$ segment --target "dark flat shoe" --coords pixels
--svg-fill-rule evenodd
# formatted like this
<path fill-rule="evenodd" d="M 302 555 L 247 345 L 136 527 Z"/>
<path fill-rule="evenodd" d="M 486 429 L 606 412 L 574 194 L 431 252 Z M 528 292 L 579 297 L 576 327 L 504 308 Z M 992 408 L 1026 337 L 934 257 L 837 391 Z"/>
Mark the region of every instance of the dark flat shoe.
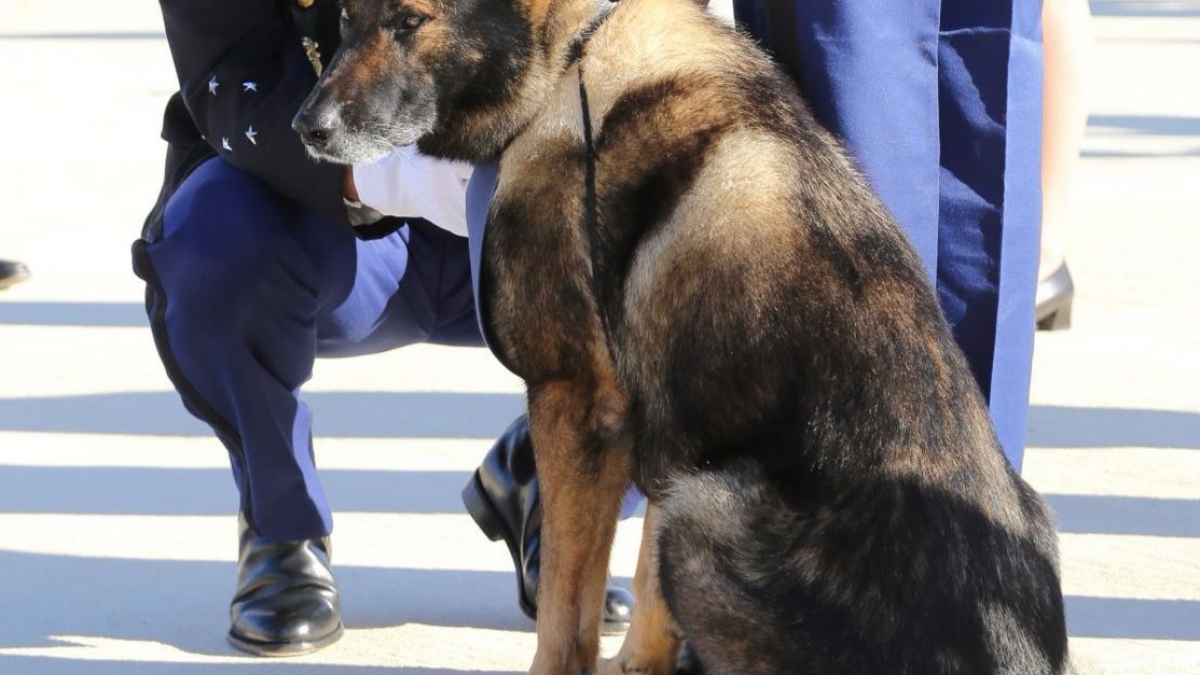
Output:
<path fill-rule="evenodd" d="M 0 289 L 4 289 L 16 284 L 28 278 L 30 274 L 28 269 L 23 263 L 4 260 L 0 260 Z"/>
<path fill-rule="evenodd" d="M 239 516 L 239 553 L 237 590 L 231 604 L 231 627 L 227 637 L 231 645 L 250 654 L 274 657 L 302 655 L 316 651 L 337 641 L 344 633 L 338 590 L 333 579 L 327 538 L 279 542 L 271 542 L 258 535 L 243 517 Z"/>
<path fill-rule="evenodd" d="M 1037 284 L 1035 318 L 1038 330 L 1061 330 L 1070 328 L 1074 288 L 1073 280 L 1065 261 L 1049 276 Z"/>

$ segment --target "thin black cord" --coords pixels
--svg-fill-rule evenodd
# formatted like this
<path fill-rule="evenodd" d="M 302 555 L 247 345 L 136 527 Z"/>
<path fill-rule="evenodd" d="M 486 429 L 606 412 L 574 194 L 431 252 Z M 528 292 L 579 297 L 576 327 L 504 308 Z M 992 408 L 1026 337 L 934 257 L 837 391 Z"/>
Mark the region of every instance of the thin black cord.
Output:
<path fill-rule="evenodd" d="M 589 241 L 593 295 L 601 323 L 607 340 L 611 345 L 612 335 L 607 314 L 603 306 L 599 278 L 600 261 L 599 248 L 599 231 L 596 174 L 597 157 L 593 139 L 593 131 L 587 92 L 584 82 L 582 61 L 578 65 L 579 92 L 581 105 L 585 146 L 585 193 L 584 204 L 586 229 Z"/>

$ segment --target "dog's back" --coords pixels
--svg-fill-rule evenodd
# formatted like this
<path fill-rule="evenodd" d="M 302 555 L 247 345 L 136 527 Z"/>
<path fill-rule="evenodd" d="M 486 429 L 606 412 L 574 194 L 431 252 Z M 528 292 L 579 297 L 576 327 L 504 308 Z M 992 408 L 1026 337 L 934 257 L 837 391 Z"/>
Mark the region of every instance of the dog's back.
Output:
<path fill-rule="evenodd" d="M 1041 500 L 1009 469 L 992 431 L 984 402 L 946 325 L 915 253 L 831 136 L 817 126 L 781 72 L 747 41 L 684 0 L 624 0 L 588 45 L 582 65 L 596 127 L 601 235 L 599 305 L 611 320 L 618 370 L 636 410 L 638 483 L 665 507 L 661 533 L 661 576 L 667 600 L 706 667 L 714 673 L 987 673 L 1064 673 L 1066 646 L 1053 525 Z"/>

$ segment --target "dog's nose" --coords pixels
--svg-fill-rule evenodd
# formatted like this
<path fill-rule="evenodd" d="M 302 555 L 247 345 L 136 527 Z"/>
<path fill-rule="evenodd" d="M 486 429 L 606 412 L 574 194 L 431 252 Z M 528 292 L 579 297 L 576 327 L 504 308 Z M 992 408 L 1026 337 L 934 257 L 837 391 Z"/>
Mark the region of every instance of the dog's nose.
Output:
<path fill-rule="evenodd" d="M 315 148 L 319 148 L 328 144 L 341 128 L 340 116 L 328 111 L 321 111 L 306 107 L 299 111 L 293 120 L 292 127 L 301 137 L 304 143 Z"/>

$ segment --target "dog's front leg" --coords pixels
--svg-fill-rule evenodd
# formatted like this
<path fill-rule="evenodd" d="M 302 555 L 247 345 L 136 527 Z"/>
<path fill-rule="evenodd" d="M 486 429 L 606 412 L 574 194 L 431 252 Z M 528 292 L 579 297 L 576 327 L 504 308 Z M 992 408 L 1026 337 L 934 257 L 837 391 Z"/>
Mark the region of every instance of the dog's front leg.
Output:
<path fill-rule="evenodd" d="M 634 589 L 637 602 L 630 629 L 617 656 L 604 664 L 602 675 L 669 675 L 674 669 L 676 657 L 681 643 L 681 632 L 664 600 L 659 583 L 658 540 L 658 508 L 652 503 L 647 507 L 634 583 Z"/>
<path fill-rule="evenodd" d="M 608 561 L 621 499 L 630 477 L 628 446 L 623 442 L 624 398 L 615 389 L 571 382 L 556 382 L 529 388 L 529 414 L 531 438 L 534 447 L 543 506 L 542 547 L 537 620 L 538 648 L 530 671 L 532 675 L 575 675 L 595 671 L 599 648 L 599 632 Z"/>

